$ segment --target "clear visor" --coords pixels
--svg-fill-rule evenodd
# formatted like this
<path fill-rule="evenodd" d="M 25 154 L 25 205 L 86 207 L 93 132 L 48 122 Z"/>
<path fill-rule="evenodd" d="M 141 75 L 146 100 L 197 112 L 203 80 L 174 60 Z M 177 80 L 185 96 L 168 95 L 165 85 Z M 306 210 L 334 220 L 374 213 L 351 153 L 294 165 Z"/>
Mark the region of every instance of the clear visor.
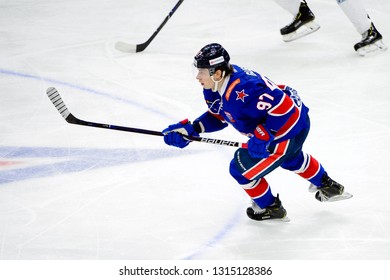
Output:
<path fill-rule="evenodd" d="M 192 69 L 193 75 L 195 78 L 208 77 L 209 77 L 213 75 L 210 75 L 210 73 L 209 69 L 203 68 L 197 68 L 193 63 L 192 65 Z"/>

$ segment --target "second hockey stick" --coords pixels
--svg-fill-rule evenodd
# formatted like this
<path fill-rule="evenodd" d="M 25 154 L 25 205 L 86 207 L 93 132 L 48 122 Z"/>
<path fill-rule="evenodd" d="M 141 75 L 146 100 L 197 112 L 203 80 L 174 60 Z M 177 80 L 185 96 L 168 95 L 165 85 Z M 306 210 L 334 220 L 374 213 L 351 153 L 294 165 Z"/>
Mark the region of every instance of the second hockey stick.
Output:
<path fill-rule="evenodd" d="M 152 41 L 172 16 L 182 3 L 185 0 L 179 0 L 170 12 L 152 35 L 146 42 L 139 44 L 133 45 L 135 44 L 129 44 L 125 42 L 118 41 L 115 45 L 116 49 L 117 49 L 123 52 L 128 52 L 132 53 L 137 52 L 142 52 Z"/>
<path fill-rule="evenodd" d="M 100 128 L 130 132 L 151 135 L 160 136 L 164 136 L 163 132 L 137 128 L 120 126 L 115 125 L 92 122 L 79 119 L 72 114 L 70 112 L 56 88 L 52 87 L 49 87 L 46 92 L 46 93 L 50 100 L 62 116 L 68 123 L 99 128 Z M 184 136 L 187 140 L 220 145 L 236 147 L 247 148 L 247 144 L 239 142 L 209 138 L 200 137 L 192 136 Z"/>

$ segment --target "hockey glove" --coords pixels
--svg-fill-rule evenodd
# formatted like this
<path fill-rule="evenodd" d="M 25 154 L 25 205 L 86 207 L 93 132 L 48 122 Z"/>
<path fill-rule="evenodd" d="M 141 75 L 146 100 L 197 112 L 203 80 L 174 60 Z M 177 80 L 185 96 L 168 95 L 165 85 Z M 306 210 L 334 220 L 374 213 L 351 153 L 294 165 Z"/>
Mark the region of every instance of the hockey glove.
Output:
<path fill-rule="evenodd" d="M 249 139 L 248 144 L 248 151 L 251 157 L 254 158 L 267 158 L 270 154 L 268 151 L 268 147 L 272 141 L 273 141 L 274 137 L 264 126 L 260 125 L 258 125 L 255 130 L 254 132 L 254 136 Z"/>
<path fill-rule="evenodd" d="M 162 132 L 164 135 L 164 141 L 167 145 L 174 146 L 179 148 L 183 148 L 187 146 L 190 142 L 190 140 L 185 139 L 183 136 L 187 135 L 192 136 L 199 136 L 199 134 L 195 132 L 193 127 L 190 122 L 186 119 L 176 124 L 171 125 L 166 128 Z"/>

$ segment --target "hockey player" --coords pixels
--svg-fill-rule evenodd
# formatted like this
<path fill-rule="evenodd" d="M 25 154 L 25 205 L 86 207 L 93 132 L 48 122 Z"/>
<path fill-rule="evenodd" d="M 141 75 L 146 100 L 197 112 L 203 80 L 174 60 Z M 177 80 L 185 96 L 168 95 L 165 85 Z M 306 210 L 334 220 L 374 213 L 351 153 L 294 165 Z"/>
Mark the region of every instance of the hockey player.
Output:
<path fill-rule="evenodd" d="M 355 27 L 358 33 L 362 35 L 361 41 L 355 44 L 354 47 L 358 54 L 363 56 L 371 52 L 374 52 L 380 50 L 386 50 L 387 46 L 382 41 L 382 35 L 378 32 L 362 4 L 359 0 L 336 0 L 338 4 L 345 14 Z M 315 21 L 315 16 L 308 6 L 307 2 L 304 0 L 275 0 L 278 4 L 289 12 L 294 16 L 293 21 L 288 25 L 282 28 L 280 31 L 284 41 L 288 42 L 302 37 L 318 30 L 320 27 Z"/>
<path fill-rule="evenodd" d="M 310 191 L 316 192 L 315 198 L 321 202 L 338 200 L 350 198 L 350 194 L 345 192 L 343 186 L 330 178 L 321 164 L 312 156 L 302 151 L 302 146 L 309 132 L 310 124 L 308 113 L 309 109 L 305 106 L 299 97 L 297 91 L 287 86 L 278 86 L 268 78 L 258 73 L 230 63 L 229 53 L 219 44 L 211 43 L 202 48 L 194 58 L 194 63 L 197 73 L 196 78 L 202 86 L 204 97 L 209 109 L 192 123 L 187 120 L 169 126 L 163 130 L 165 144 L 181 148 L 186 147 L 190 142 L 184 135 L 198 136 L 202 133 L 213 132 L 224 129 L 229 124 L 243 134 L 249 137 L 247 144 L 248 148 L 238 148 L 230 164 L 230 173 L 242 187 L 252 200 L 252 206 L 246 209 L 248 217 L 255 220 L 266 220 L 275 219 L 288 221 L 287 214 L 278 196 L 274 197 L 265 176 L 280 166 L 285 169 L 292 171 L 311 182 Z"/>

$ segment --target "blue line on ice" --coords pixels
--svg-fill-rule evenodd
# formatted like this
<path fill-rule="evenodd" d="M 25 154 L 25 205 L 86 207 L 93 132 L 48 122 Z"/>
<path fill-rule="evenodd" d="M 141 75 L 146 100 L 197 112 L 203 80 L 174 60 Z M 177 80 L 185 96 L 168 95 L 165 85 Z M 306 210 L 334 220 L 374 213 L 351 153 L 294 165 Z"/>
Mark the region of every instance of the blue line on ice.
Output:
<path fill-rule="evenodd" d="M 28 166 L 18 168 L 18 165 L 13 165 L 17 168 L 12 168 L 0 170 L 0 185 L 12 182 L 29 179 L 60 175 L 64 173 L 77 172 L 85 170 L 108 167 L 117 165 L 137 163 L 156 159 L 173 157 L 189 153 L 173 153 L 167 150 L 113 149 L 97 149 L 61 147 L 54 148 L 50 147 L 8 147 L 0 146 L 0 160 L 5 158 L 7 160 L 27 162 Z M 47 160 L 34 165 L 34 160 L 39 158 Z"/>
<path fill-rule="evenodd" d="M 81 91 L 111 99 L 143 109 L 154 113 L 158 115 L 166 117 L 169 119 L 172 118 L 166 114 L 159 111 L 152 107 L 145 106 L 144 104 L 139 103 L 132 99 L 127 99 L 116 96 L 106 92 L 96 90 L 92 88 L 86 87 L 79 85 L 69 83 L 59 80 L 33 75 L 31 74 L 18 72 L 1 68 L 0 69 L 0 73 L 6 75 L 33 80 L 42 81 L 49 83 L 53 85 L 60 85 L 80 90 Z"/>

